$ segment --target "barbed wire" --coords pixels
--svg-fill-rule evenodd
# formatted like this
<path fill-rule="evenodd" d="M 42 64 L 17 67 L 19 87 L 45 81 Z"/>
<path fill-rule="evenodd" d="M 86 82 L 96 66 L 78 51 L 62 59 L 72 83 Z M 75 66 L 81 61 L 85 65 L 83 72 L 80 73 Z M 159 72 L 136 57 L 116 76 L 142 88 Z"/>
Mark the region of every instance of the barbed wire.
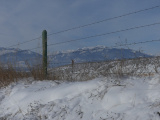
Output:
<path fill-rule="evenodd" d="M 32 41 L 37 40 L 43 37 L 38 37 L 27 41 L 21 42 L 20 43 L 9 46 L 7 47 L 9 48 L 19 45 L 27 43 Z"/>
<path fill-rule="evenodd" d="M 160 24 L 160 22 L 156 23 L 154 23 L 145 25 L 139 26 L 134 27 L 121 30 L 116 31 L 103 34 L 91 36 L 77 39 L 63 42 L 53 44 L 47 45 L 49 46 L 57 44 L 61 44 L 62 43 L 75 41 L 89 38 L 94 37 L 100 36 L 104 35 L 111 34 L 119 32 L 122 32 L 134 29 L 139 29 L 140 28 L 147 27 L 155 25 Z M 160 41 L 160 39 L 156 39 L 158 40 L 152 40 L 137 42 L 124 44 L 111 46 L 112 47 L 106 47 L 109 48 L 114 48 L 123 46 L 127 46 L 141 44 L 152 42 L 156 42 Z M 31 51 L 32 50 L 37 48 L 41 48 L 40 47 L 37 47 L 32 49 L 27 49 Z M 87 50 L 82 50 L 82 52 L 86 51 Z M 74 53 L 79 51 L 73 51 L 75 52 L 71 52 Z M 61 54 L 60 52 L 59 56 Z M 99 49 L 98 47 L 97 49 Z M 103 47 L 102 49 L 104 49 Z M 48 56 L 50 56 L 49 54 Z"/>
<path fill-rule="evenodd" d="M 154 23 L 145 25 L 138 26 L 129 28 L 119 30 L 106 33 L 95 35 L 85 37 L 71 40 L 66 41 L 62 42 L 55 43 L 47 45 L 48 47 L 56 45 L 65 44 L 63 43 L 68 43 L 72 42 L 79 41 L 86 39 L 97 37 L 99 37 L 107 35 L 116 33 L 123 32 L 131 30 L 138 29 L 146 27 L 154 26 L 155 25 L 159 25 L 160 23 L 159 21 L 158 23 Z M 37 47 L 29 49 L 27 50 L 32 50 L 30 51 L 40 48 L 42 48 L 42 46 L 38 46 L 40 47 Z"/>
<path fill-rule="evenodd" d="M 146 11 L 155 9 L 160 7 L 160 5 L 156 5 L 158 6 L 154 6 L 147 8 L 143 9 L 132 12 L 131 12 L 117 16 L 105 19 L 99 21 L 93 22 L 79 26 L 78 26 L 71 28 L 70 28 L 56 32 L 48 34 L 47 36 L 52 36 L 50 35 L 58 34 L 66 32 L 73 30 L 82 28 L 97 24 L 108 21 L 120 18 L 131 15 Z M 33 39 L 22 42 L 20 42 L 19 45 L 24 44 L 32 41 L 37 40 L 43 37 L 36 37 L 38 38 L 33 38 Z M 13 47 L 18 45 L 18 44 L 16 44 L 8 46 L 8 48 Z"/>
<path fill-rule="evenodd" d="M 114 45 L 110 47 L 106 46 L 108 47 L 105 47 L 109 49 L 116 48 L 124 46 L 130 46 L 139 44 L 143 44 L 153 42 L 160 42 L 160 39 L 156 39 L 158 40 L 150 40 L 137 42 L 129 43 L 117 45 Z M 104 47 L 100 48 L 92 48 L 95 50 L 101 50 L 102 49 L 103 51 Z M 79 52 L 78 49 L 77 51 L 69 52 L 70 53 L 74 53 Z M 83 50 L 80 51 L 83 52 L 88 51 L 88 49 L 87 49 Z M 55 55 L 57 56 L 58 55 L 62 55 L 63 53 L 63 52 Z M 135 52 L 139 52 L 141 51 L 131 50 Z M 49 55 L 47 56 L 55 56 L 51 54 Z M 64 53 L 65 53 L 66 52 L 64 52 Z"/>
<path fill-rule="evenodd" d="M 138 42 L 128 43 L 124 44 L 116 45 L 109 47 L 108 46 L 106 47 L 98 48 L 100 47 L 95 48 L 91 48 L 91 50 L 95 51 L 96 50 L 102 50 L 106 48 L 109 49 L 118 49 L 118 47 L 126 46 L 130 46 L 140 44 L 144 44 L 152 42 L 160 42 L 160 39 L 156 39 L 158 40 L 154 40 L 142 41 Z M 62 52 L 54 55 L 50 54 L 46 56 L 50 57 L 49 59 L 53 59 L 51 57 L 52 57 L 56 56 L 56 57 L 64 54 L 68 52 L 63 52 L 65 53 Z M 90 50 L 88 48 L 83 50 L 81 49 L 76 51 L 70 52 L 69 51 L 70 54 L 80 52 L 84 52 Z M 33 60 L 40 60 L 38 59 L 42 57 L 39 56 L 37 56 L 30 58 L 26 59 L 26 61 Z M 134 55 L 137 56 L 135 55 L 141 51 L 135 50 L 130 50 L 132 51 L 136 54 Z M 121 48 L 121 50 L 125 49 L 126 48 Z M 54 63 L 57 64 L 62 64 L 60 63 Z M 16 57 L 16 52 L 15 55 Z M 50 60 L 49 63 L 51 62 Z M 64 62 L 67 63 L 69 62 Z M 91 60 L 90 62 L 92 62 Z"/>
<path fill-rule="evenodd" d="M 80 26 L 75 27 L 64 30 L 57 32 L 48 34 L 47 36 L 49 36 L 62 33 L 69 31 L 86 27 L 97 24 L 111 20 L 115 19 L 120 18 L 134 14 L 146 11 L 153 9 L 158 8 L 160 7 L 160 5 L 152 7 L 132 12 L 118 16 L 110 18 L 109 18 L 99 21 L 94 22 Z M 152 24 L 146 25 L 134 27 L 125 29 L 119 30 L 112 32 L 90 36 L 77 39 L 70 40 L 62 42 L 60 42 L 47 45 L 49 46 L 59 45 L 61 44 L 68 43 L 76 41 L 78 41 L 91 38 L 98 37 L 102 36 L 126 31 L 136 29 L 147 27 L 160 24 L 160 23 L 154 23 Z M 147 76 L 145 75 L 152 76 L 154 74 L 160 74 L 156 72 L 138 72 L 134 73 L 130 72 L 126 73 L 125 72 L 119 73 L 120 72 L 115 73 L 111 72 L 106 72 L 106 74 L 121 75 L 121 74 L 126 75 L 140 75 Z M 160 40 L 160 39 L 156 39 L 158 40 L 152 40 L 137 42 L 124 44 L 112 46 L 108 48 L 113 48 L 117 47 L 135 45 L 139 44 L 143 44 L 153 42 L 159 42 Z M 8 48 L 10 48 L 19 45 L 25 44 L 32 41 L 41 39 L 43 37 L 38 37 L 36 38 L 22 42 L 20 42 L 20 43 L 8 46 Z M 84 61 L 81 63 L 74 63 L 77 64 L 83 64 L 87 62 L 103 62 L 101 61 L 97 60 L 94 60 L 90 61 Z M 9 98 L 9 100 L 13 100 L 18 107 L 18 108 L 22 110 L 20 106 L 16 103 L 18 102 L 12 98 Z M 30 49 L 27 50 L 33 50 L 39 48 L 43 47 L 42 46 L 34 48 Z M 160 90 L 158 89 L 141 89 L 144 90 Z M 63 62 L 63 64 L 71 64 L 71 62 Z M 49 63 L 52 64 L 62 64 L 62 62 L 58 62 L 60 63 Z M 80 74 L 82 73 L 78 73 L 74 72 L 71 74 Z M 36 65 L 34 66 L 39 66 L 43 64 L 38 64 L 40 65 Z M 23 113 L 21 111 L 22 116 L 24 117 Z M 76 50 L 75 52 L 71 52 L 73 53 L 77 52 Z M 156 56 L 159 57 L 160 57 L 160 56 Z M 133 89 L 128 89 L 131 90 Z M 98 47 L 97 49 L 99 49 Z M 102 49 L 104 49 L 103 47 Z M 31 59 L 33 59 L 32 57 Z M 135 59 L 137 59 L 136 57 Z M 127 60 L 129 60 L 128 58 Z M 113 59 L 112 61 L 114 61 Z M 102 61 L 104 62 L 106 61 Z M 107 62 L 109 62 L 108 60 Z M 139 90 L 141 90 L 140 88 Z M 129 101 L 128 103 L 130 103 Z"/>
<path fill-rule="evenodd" d="M 125 29 L 117 30 L 118 31 L 109 32 L 101 34 L 94 35 L 81 38 L 70 40 L 62 42 L 52 43 L 54 44 L 49 44 L 48 46 L 60 45 L 61 44 L 68 43 L 72 42 L 79 41 L 86 39 L 92 38 L 99 37 L 112 34 L 122 32 L 131 30 L 138 29 L 146 27 L 154 26 L 155 25 L 159 25 L 160 23 L 159 21 L 158 23 L 154 23 L 140 26 L 133 27 Z"/>
<path fill-rule="evenodd" d="M 83 25 L 71 28 L 60 31 L 53 33 L 48 34 L 48 36 L 51 36 L 52 35 L 61 33 L 73 30 L 82 28 L 97 24 L 108 21 L 120 18 L 131 15 L 146 11 L 151 10 L 157 8 L 159 8 L 160 6 L 160 5 L 156 5 L 158 6 L 154 6 L 149 8 L 142 9 L 137 11 L 131 12 L 117 16 L 105 19 L 98 21 Z"/>

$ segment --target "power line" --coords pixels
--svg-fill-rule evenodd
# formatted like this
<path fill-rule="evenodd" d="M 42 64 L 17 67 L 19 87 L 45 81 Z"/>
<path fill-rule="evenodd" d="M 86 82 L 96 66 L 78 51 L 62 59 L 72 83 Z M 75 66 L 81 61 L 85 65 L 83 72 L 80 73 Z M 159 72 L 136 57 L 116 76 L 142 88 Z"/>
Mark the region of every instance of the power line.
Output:
<path fill-rule="evenodd" d="M 82 61 L 84 62 L 77 63 L 75 64 L 79 64 L 89 62 L 107 62 L 116 61 L 120 61 L 124 60 L 122 61 L 127 60 L 135 60 L 139 59 L 137 60 L 141 59 L 150 58 L 154 58 L 152 57 L 146 57 L 145 56 L 141 57 L 129 58 L 115 59 L 116 60 L 111 59 L 107 59 L 102 61 L 98 60 Z M 54 65 L 63 64 L 71 64 L 71 62 L 55 62 L 49 61 L 48 63 L 51 65 L 56 64 Z M 36 58 L 37 57 L 33 58 L 27 59 L 27 61 L 30 60 L 35 60 L 40 59 L 38 57 Z M 43 65 L 41 64 L 36 64 L 35 66 L 39 65 Z M 102 48 L 96 48 L 99 50 L 100 49 L 104 49 Z M 77 51 L 73 52 L 71 53 L 76 53 Z M 84 50 L 81 52 L 85 51 L 87 50 Z M 134 52 L 138 52 L 140 51 L 136 51 Z M 156 56 L 156 57 L 160 57 L 160 56 Z M 132 45 L 135 44 L 134 42 Z M 126 45 L 125 43 L 124 46 Z M 57 54 L 60 55 L 62 54 Z M 50 56 L 52 55 L 47 55 Z"/>
<path fill-rule="evenodd" d="M 64 30 L 57 32 L 49 34 L 47 35 L 50 36 L 54 34 L 57 34 L 69 31 L 82 28 L 86 27 L 100 23 L 115 19 L 127 16 L 138 13 L 150 10 L 157 8 L 159 8 L 160 6 L 160 5 L 156 5 L 158 6 L 154 6 L 149 8 L 143 9 L 136 11 L 124 14 L 114 17 L 109 18 L 94 22 L 80 26 L 75 27 Z"/>
<path fill-rule="evenodd" d="M 150 10 L 157 8 L 159 8 L 160 6 L 160 5 L 156 5 L 158 6 L 154 6 L 149 8 L 143 9 L 136 11 L 128 13 L 113 17 L 109 18 L 94 22 L 80 26 L 75 27 L 63 30 L 53 33 L 46 35 L 49 36 L 50 36 L 54 34 L 57 34 L 69 31 L 82 28 L 87 27 L 92 25 L 97 24 L 111 20 L 123 17 L 138 13 Z M 16 44 L 9 46 L 9 48 L 12 47 L 23 44 L 36 40 L 42 38 L 40 37 L 36 38 L 26 41 L 22 42 L 21 42 L 18 44 Z"/>
<path fill-rule="evenodd" d="M 21 42 L 20 43 L 9 46 L 8 47 L 8 48 L 12 47 L 23 44 L 36 40 L 41 38 L 42 37 L 38 37 L 27 41 Z"/>
<path fill-rule="evenodd" d="M 111 46 L 112 47 L 106 47 L 110 49 L 119 47 L 124 46 L 129 46 L 133 45 L 142 44 L 153 42 L 160 42 L 160 39 L 156 39 L 158 40 L 150 40 L 146 41 L 136 42 L 124 44 Z M 64 64 L 71 64 L 71 62 L 59 62 L 55 63 L 51 61 L 48 63 L 51 65 L 55 64 L 53 65 Z M 125 59 L 118 59 L 114 60 L 110 59 L 107 59 L 107 61 L 103 61 L 103 62 L 116 61 L 127 60 Z M 144 58 L 151 58 L 149 57 L 138 57 L 134 58 L 126 59 L 128 60 L 134 60 L 135 58 L 135 60 L 139 58 L 143 59 Z M 91 60 L 93 61 L 85 61 L 82 63 L 87 62 L 99 62 L 99 60 L 93 60 L 95 61 Z M 29 60 L 36 60 L 40 58 L 36 57 L 34 58 L 26 59 Z M 103 48 L 95 48 L 97 49 L 93 49 L 96 50 L 105 49 Z M 88 51 L 86 50 L 81 50 L 81 52 Z M 73 53 L 79 52 L 77 51 L 72 51 L 74 52 L 70 52 Z M 58 54 L 56 56 L 62 55 L 62 53 Z M 48 58 L 50 56 L 54 56 L 50 54 L 49 56 L 48 54 Z M 136 51 L 134 52 L 140 52 L 138 51 L 134 50 Z M 160 56 L 156 56 L 156 57 L 160 57 Z M 77 63 L 75 64 L 79 64 L 81 63 Z M 42 65 L 40 64 L 39 64 L 37 65 Z M 35 66 L 37 66 L 36 64 Z M 136 53 L 135 54 L 136 56 Z"/>
<path fill-rule="evenodd" d="M 159 42 L 160 40 L 160 39 L 156 39 L 158 40 L 151 40 L 138 42 L 130 43 L 118 45 L 113 46 L 111 47 L 115 47 L 126 46 L 128 45 L 130 46 L 130 45 L 143 44 L 153 42 Z"/>
<path fill-rule="evenodd" d="M 110 49 L 119 47 L 124 46 L 129 46 L 133 45 L 142 44 L 153 42 L 160 42 L 160 39 L 156 39 L 158 40 L 153 40 L 143 41 L 130 43 L 118 45 L 110 46 L 112 47 L 106 47 Z M 98 49 L 93 49 L 96 50 L 105 49 L 103 48 L 96 48 Z M 69 52 L 71 53 L 75 53 L 79 51 L 72 51 L 74 52 Z M 81 50 L 81 52 L 88 51 L 86 50 Z M 60 55 L 63 53 L 60 53 L 55 56 Z M 49 55 L 47 56 L 54 56 L 51 54 Z M 136 52 L 138 52 L 137 50 Z"/>
<path fill-rule="evenodd" d="M 97 37 L 101 36 L 115 33 L 122 32 L 134 29 L 139 29 L 140 28 L 147 27 L 155 25 L 160 24 L 160 23 L 155 23 L 151 24 L 140 26 L 129 28 L 125 29 L 112 32 L 102 34 L 86 37 L 73 40 L 71 40 L 63 42 L 56 43 L 48 45 L 49 46 L 60 44 L 66 43 L 69 42 L 77 41 L 90 38 Z M 123 46 L 132 45 L 140 44 L 152 42 L 156 42 L 160 41 L 160 39 L 156 40 L 145 41 L 137 42 L 125 44 L 117 45 L 110 47 L 111 48 Z M 27 50 L 32 50 L 43 47 L 41 46 L 39 47 L 34 48 L 30 49 Z"/>
<path fill-rule="evenodd" d="M 136 61 L 141 59 L 142 60 L 150 58 L 152 59 L 157 58 L 159 58 L 160 56 L 156 56 L 150 57 L 143 56 L 143 57 L 128 58 L 116 59 L 108 59 L 101 61 L 103 60 L 88 60 L 90 61 L 86 60 L 88 61 L 77 62 L 74 64 L 79 64 L 92 63 L 96 63 L 99 62 L 97 63 L 104 62 L 116 62 L 127 61 L 131 60 L 132 61 Z M 62 65 L 60 64 L 67 65 L 72 63 L 70 62 L 56 62 L 56 63 L 51 61 L 50 60 L 49 65 Z M 32 65 L 31 69 L 32 68 L 39 66 L 39 68 L 42 64 L 41 63 L 39 64 Z M 30 60 L 34 60 L 32 59 L 34 58 L 30 59 Z"/>
<path fill-rule="evenodd" d="M 106 47 L 109 48 L 112 49 L 110 48 L 115 48 L 123 46 L 129 46 L 133 45 L 142 44 L 153 42 L 160 42 L 160 39 L 156 39 L 158 40 L 153 40 L 143 41 L 130 43 L 118 45 L 110 46 L 112 47 Z M 70 53 L 75 53 L 79 51 L 74 51 Z M 98 50 L 103 49 L 105 48 L 97 48 Z M 86 51 L 88 50 L 82 50 L 82 52 Z M 63 54 L 61 53 L 59 54 L 58 54 L 55 56 Z M 47 56 L 54 56 L 51 54 L 49 55 Z M 36 49 L 34 48 L 32 49 L 28 49 L 31 50 Z M 33 59 L 35 58 L 30 58 Z M 138 52 L 137 50 L 136 52 Z M 39 48 L 39 47 L 38 46 L 38 48 Z"/>
<path fill-rule="evenodd" d="M 130 28 L 119 30 L 111 32 L 100 34 L 89 36 L 77 39 L 70 40 L 62 42 L 61 42 L 50 44 L 47 46 L 52 46 L 61 44 L 73 42 L 82 40 L 96 37 L 99 37 L 111 34 L 122 32 L 131 30 L 136 29 L 147 27 L 148 27 L 160 24 L 160 22 L 156 23 L 150 24 L 139 26 L 138 26 Z M 35 47 L 34 49 L 36 49 Z"/>

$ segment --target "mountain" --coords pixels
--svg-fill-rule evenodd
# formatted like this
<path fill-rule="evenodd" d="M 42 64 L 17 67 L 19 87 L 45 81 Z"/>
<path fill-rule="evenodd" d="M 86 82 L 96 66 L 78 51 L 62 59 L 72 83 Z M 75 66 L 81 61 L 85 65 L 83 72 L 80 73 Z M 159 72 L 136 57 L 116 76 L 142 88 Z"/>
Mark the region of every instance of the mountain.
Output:
<path fill-rule="evenodd" d="M 38 54 L 38 53 L 27 50 L 24 50 L 12 48 L 6 48 L 0 47 L 0 59 L 1 65 L 8 64 L 10 64 L 17 67 L 26 67 L 27 64 L 32 66 L 33 65 L 37 65 L 35 64 L 42 62 L 40 61 L 36 61 L 41 59 L 38 58 L 42 58 L 42 55 Z"/>
<path fill-rule="evenodd" d="M 55 67 L 64 65 L 71 64 L 71 63 L 73 59 L 75 63 L 88 62 L 104 61 L 108 60 L 121 59 L 127 59 L 139 57 L 151 57 L 151 55 L 149 55 L 142 53 L 138 51 L 134 51 L 130 49 L 123 49 L 113 48 L 111 49 L 104 46 L 98 46 L 96 47 L 84 48 L 76 50 L 71 50 L 64 52 L 58 52 L 52 55 L 48 56 L 49 62 L 50 60 L 49 65 L 51 67 Z M 28 64 L 31 66 L 36 65 L 41 63 L 41 61 L 42 55 L 28 50 L 24 50 L 12 48 L 6 48 L 0 47 L 0 61 L 2 64 L 6 64 L 8 63 L 14 65 L 16 65 L 16 67 L 27 67 L 27 63 Z"/>
<path fill-rule="evenodd" d="M 153 57 L 150 55 L 146 54 L 139 51 L 135 51 L 130 49 L 123 49 L 113 48 L 111 49 L 104 46 L 96 46 L 98 47 L 85 48 L 79 49 L 74 51 L 60 52 L 53 55 L 49 57 L 49 58 L 51 62 L 52 66 L 58 66 L 67 64 L 71 64 L 71 62 L 73 59 L 75 63 L 88 62 L 104 61 L 108 60 L 121 59 L 128 59 L 140 57 Z M 53 61 L 53 65 L 52 63 Z"/>

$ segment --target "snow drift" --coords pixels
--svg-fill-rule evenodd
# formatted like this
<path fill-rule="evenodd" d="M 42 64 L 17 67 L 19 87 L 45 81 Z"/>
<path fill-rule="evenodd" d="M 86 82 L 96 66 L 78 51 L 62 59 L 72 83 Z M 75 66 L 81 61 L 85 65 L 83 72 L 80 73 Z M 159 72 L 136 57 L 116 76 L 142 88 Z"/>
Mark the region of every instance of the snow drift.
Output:
<path fill-rule="evenodd" d="M 160 120 L 160 98 L 159 94 L 160 88 L 160 75 L 156 75 L 153 77 L 148 77 L 138 78 L 134 77 L 119 79 L 121 78 L 98 78 L 93 80 L 81 82 L 51 81 L 32 81 L 32 79 L 26 79 L 12 84 L 5 88 L 0 88 L 0 119 L 15 120 L 152 120 Z"/>

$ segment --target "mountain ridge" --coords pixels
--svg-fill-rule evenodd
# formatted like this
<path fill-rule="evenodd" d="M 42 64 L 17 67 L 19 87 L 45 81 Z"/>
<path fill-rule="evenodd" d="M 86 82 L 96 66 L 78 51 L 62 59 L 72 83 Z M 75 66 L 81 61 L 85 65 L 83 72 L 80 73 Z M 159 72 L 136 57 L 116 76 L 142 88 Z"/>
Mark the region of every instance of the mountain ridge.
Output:
<path fill-rule="evenodd" d="M 75 63 L 91 62 L 98 61 L 102 61 L 120 59 L 130 59 L 140 57 L 152 57 L 152 55 L 150 55 L 143 53 L 139 51 L 135 51 L 130 49 L 109 48 L 105 46 L 98 46 L 94 47 L 88 47 L 82 48 L 75 50 L 62 51 L 62 52 L 59 51 L 53 54 L 48 56 L 49 61 L 49 67 L 55 67 L 68 64 L 72 64 L 71 63 L 73 59 Z M 27 50 L 23 50 L 14 48 L 8 48 L 0 47 L 0 59 L 1 63 L 10 63 L 12 64 L 17 63 L 25 66 L 26 62 L 27 62 L 31 65 L 41 64 L 41 61 L 42 55 L 38 53 L 31 51 Z"/>
<path fill-rule="evenodd" d="M 78 63 L 81 62 L 103 61 L 107 60 L 124 59 L 130 59 L 140 57 L 152 57 L 152 55 L 150 55 L 143 53 L 139 51 L 135 51 L 130 49 L 109 48 L 104 46 L 95 46 L 97 47 L 83 48 L 76 50 L 72 50 L 64 52 L 56 52 L 58 53 L 51 56 L 50 57 L 50 61 L 55 61 L 53 62 L 58 64 L 62 63 L 64 65 L 63 63 L 71 63 L 72 59 L 73 60 Z"/>

